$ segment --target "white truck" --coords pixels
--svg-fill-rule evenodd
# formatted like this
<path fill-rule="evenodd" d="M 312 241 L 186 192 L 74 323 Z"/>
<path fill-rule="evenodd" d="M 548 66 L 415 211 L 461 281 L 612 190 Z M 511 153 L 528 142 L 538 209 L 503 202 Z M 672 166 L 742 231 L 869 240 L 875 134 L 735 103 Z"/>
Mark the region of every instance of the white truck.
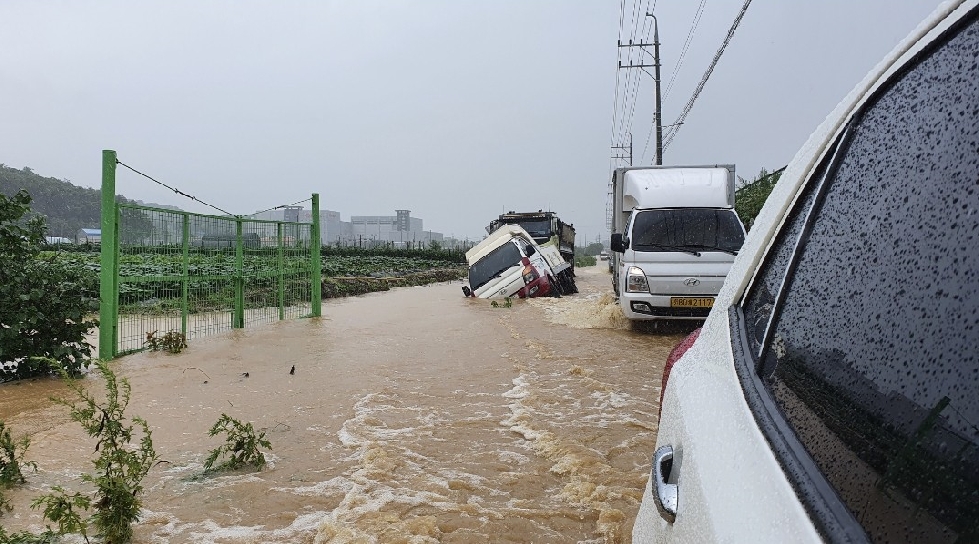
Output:
<path fill-rule="evenodd" d="M 745 230 L 734 209 L 735 187 L 735 169 L 733 165 L 703 165 L 699 166 L 651 166 L 620 168 L 613 171 L 612 186 L 613 209 L 611 238 L 613 287 L 624 315 L 631 320 L 678 319 L 705 319 L 744 239 Z"/>
<path fill-rule="evenodd" d="M 530 234 L 519 225 L 502 225 L 466 253 L 469 270 L 468 285 L 464 285 L 462 289 L 466 297 L 487 298 L 504 298 L 515 297 L 560 296 L 562 289 L 559 279 L 570 266 L 562 257 L 557 247 L 552 244 L 538 245 Z"/>

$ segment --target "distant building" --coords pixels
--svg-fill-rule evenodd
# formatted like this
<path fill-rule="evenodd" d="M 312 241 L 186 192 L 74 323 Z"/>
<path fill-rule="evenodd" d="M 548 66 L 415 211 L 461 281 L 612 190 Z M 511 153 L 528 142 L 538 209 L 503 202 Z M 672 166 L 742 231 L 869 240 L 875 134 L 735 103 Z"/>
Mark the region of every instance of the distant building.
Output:
<path fill-rule="evenodd" d="M 396 216 L 352 216 L 349 222 L 342 221 L 339 212 L 328 210 L 320 210 L 321 241 L 325 245 L 370 245 L 380 243 L 392 243 L 397 246 L 428 244 L 432 241 L 442 243 L 444 237 L 443 233 L 423 230 L 423 219 L 410 217 L 410 210 L 396 210 Z M 254 214 L 250 217 L 262 220 L 312 222 L 312 212 L 297 206 L 286 207 Z"/>
<path fill-rule="evenodd" d="M 76 243 L 81 244 L 89 243 L 90 244 L 100 244 L 101 240 L 101 229 L 91 229 L 81 228 L 76 235 Z"/>
<path fill-rule="evenodd" d="M 70 238 L 57 236 L 46 236 L 45 239 L 46 243 L 50 245 L 71 244 L 74 242 Z"/>

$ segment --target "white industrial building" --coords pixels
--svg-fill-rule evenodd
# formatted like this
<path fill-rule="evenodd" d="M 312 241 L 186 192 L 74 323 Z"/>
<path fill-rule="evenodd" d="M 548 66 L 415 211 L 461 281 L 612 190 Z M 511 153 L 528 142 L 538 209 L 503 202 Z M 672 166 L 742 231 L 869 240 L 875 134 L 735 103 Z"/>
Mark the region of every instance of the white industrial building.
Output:
<path fill-rule="evenodd" d="M 380 243 L 392 243 L 397 246 L 428 244 L 432 241 L 441 243 L 444 237 L 443 233 L 424 230 L 422 219 L 410 216 L 410 210 L 396 210 L 396 216 L 351 216 L 350 222 L 342 221 L 339 212 L 328 210 L 320 210 L 320 231 L 322 243 L 326 245 L 374 245 Z M 257 219 L 280 221 L 312 222 L 312 211 L 298 206 L 289 206 L 254 214 L 250 217 Z"/>

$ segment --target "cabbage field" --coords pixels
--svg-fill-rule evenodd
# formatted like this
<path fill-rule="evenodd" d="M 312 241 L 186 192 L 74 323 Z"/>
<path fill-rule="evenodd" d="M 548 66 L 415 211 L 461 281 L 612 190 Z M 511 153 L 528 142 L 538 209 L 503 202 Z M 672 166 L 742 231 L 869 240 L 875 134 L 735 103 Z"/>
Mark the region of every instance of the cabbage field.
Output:
<path fill-rule="evenodd" d="M 438 250 L 396 250 L 345 249 L 338 251 L 325 248 L 321 258 L 324 298 L 381 290 L 400 285 L 414 285 L 464 277 L 466 270 L 464 253 Z M 154 303 L 179 297 L 184 264 L 181 252 L 152 252 L 121 254 L 119 264 L 121 309 L 137 306 L 145 310 Z M 233 293 L 229 279 L 235 275 L 236 256 L 231 251 L 200 251 L 188 254 L 187 273 L 190 278 L 188 286 L 194 311 L 204 311 L 226 306 Z M 246 306 L 264 305 L 275 286 L 279 271 L 279 259 L 273 251 L 246 251 L 243 260 L 243 274 L 246 286 Z M 100 255 L 96 252 L 64 251 L 49 251 L 42 254 L 44 261 L 65 266 L 77 273 L 77 286 L 91 302 L 93 310 L 97 308 L 99 293 Z M 286 253 L 282 259 L 282 274 L 290 286 L 285 290 L 297 297 L 308 290 L 308 255 Z"/>

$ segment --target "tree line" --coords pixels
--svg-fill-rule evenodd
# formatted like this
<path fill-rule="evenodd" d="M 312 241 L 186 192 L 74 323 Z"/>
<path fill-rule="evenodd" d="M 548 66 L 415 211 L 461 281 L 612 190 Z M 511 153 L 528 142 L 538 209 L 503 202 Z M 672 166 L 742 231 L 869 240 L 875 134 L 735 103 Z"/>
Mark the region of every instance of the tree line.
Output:
<path fill-rule="evenodd" d="M 28 216 L 40 216 L 44 218 L 46 236 L 57 236 L 73 239 L 81 228 L 101 228 L 101 190 L 82 187 L 73 184 L 67 180 L 41 176 L 28 167 L 17 169 L 0 163 L 0 195 L 11 197 L 24 190 L 31 195 L 31 210 Z M 118 202 L 136 202 L 121 196 L 116 196 Z"/>

